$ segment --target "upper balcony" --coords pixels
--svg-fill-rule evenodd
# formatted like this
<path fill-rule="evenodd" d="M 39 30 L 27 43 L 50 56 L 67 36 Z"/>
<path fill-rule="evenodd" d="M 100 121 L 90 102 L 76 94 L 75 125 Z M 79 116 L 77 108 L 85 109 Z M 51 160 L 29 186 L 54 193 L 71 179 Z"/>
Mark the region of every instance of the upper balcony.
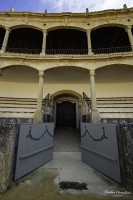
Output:
<path fill-rule="evenodd" d="M 70 28 L 59 28 L 52 30 L 46 31 L 48 30 L 42 31 L 29 27 L 21 27 L 12 29 L 8 29 L 0 28 L 0 44 L 1 48 L 0 53 L 9 54 L 27 54 L 47 56 L 51 55 L 74 56 L 92 56 L 104 54 L 105 55 L 116 53 L 125 53 L 133 51 L 133 30 L 132 26 L 128 27 L 121 27 L 112 25 L 112 26 L 100 27 L 96 29 L 92 30 L 87 30 L 87 31 L 76 29 Z"/>

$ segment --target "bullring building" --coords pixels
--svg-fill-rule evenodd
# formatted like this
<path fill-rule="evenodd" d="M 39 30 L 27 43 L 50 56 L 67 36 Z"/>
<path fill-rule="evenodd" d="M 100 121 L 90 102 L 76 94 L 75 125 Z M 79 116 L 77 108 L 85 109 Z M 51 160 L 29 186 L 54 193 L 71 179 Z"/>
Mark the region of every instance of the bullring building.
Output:
<path fill-rule="evenodd" d="M 55 128 L 68 127 L 78 129 L 80 125 L 80 121 L 85 121 L 95 123 L 101 122 L 106 123 L 110 122 L 113 123 L 117 122 L 122 123 L 133 121 L 133 8 L 125 8 L 116 10 L 113 9 L 95 12 L 75 13 L 66 12 L 62 13 L 53 13 L 9 12 L 0 12 L 0 121 L 17 122 L 37 122 L 54 121 Z"/>

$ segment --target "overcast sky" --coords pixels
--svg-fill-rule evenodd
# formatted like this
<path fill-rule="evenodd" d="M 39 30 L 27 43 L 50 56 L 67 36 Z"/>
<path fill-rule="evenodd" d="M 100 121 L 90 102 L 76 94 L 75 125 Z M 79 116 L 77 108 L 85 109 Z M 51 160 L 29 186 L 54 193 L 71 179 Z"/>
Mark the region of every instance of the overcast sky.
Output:
<path fill-rule="evenodd" d="M 85 12 L 86 8 L 88 8 L 90 12 L 91 11 L 95 11 L 109 9 L 115 9 L 122 8 L 123 6 L 123 4 L 127 4 L 128 7 L 133 7 L 133 0 L 0 0 L 0 11 L 9 11 L 9 10 L 11 6 L 13 7 L 15 11 L 23 11 L 40 12 L 44 12 L 45 8 L 46 10 L 47 8 L 48 12 Z"/>

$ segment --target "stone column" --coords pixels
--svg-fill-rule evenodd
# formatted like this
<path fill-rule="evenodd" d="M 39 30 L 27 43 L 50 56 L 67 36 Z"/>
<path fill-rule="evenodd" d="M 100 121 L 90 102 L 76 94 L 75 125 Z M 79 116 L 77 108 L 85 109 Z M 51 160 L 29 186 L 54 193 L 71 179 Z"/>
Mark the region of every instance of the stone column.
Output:
<path fill-rule="evenodd" d="M 34 123 L 41 122 L 43 121 L 43 114 L 42 107 L 43 93 L 43 84 L 44 72 L 45 71 L 41 70 L 39 72 L 39 81 L 38 92 L 37 107 L 37 108 L 34 114 Z"/>
<path fill-rule="evenodd" d="M 2 46 L 1 51 L 3 54 L 6 50 L 8 41 L 10 30 L 11 29 L 7 28 L 5 34 Z"/>
<path fill-rule="evenodd" d="M 99 113 L 97 109 L 96 94 L 95 84 L 95 80 L 94 75 L 95 77 L 95 72 L 96 71 L 92 70 L 90 72 L 90 86 L 91 100 L 91 122 L 94 123 L 99 123 L 100 121 L 100 117 Z"/>
<path fill-rule="evenodd" d="M 132 30 L 132 26 L 128 26 L 126 29 L 126 33 L 127 32 L 130 43 L 132 50 L 133 52 L 133 37 Z"/>
<path fill-rule="evenodd" d="M 45 55 L 46 53 L 46 43 L 47 31 L 45 30 L 43 30 L 43 37 L 42 50 L 41 54 Z"/>
<path fill-rule="evenodd" d="M 91 37 L 91 30 L 89 28 L 86 33 L 87 35 L 87 39 L 88 49 L 88 53 L 89 55 L 93 54 L 92 50 Z"/>

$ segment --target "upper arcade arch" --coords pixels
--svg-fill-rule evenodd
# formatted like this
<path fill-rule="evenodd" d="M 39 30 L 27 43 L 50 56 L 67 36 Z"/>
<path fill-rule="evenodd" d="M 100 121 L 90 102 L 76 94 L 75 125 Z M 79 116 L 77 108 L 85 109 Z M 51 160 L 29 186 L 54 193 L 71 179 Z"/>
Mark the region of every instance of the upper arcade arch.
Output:
<path fill-rule="evenodd" d="M 111 53 L 120 52 L 131 51 L 132 48 L 131 47 L 130 40 L 129 40 L 127 32 L 126 33 L 125 28 L 118 26 L 109 25 L 107 26 L 100 26 L 98 29 L 98 27 L 91 32 L 91 40 L 93 52 L 96 54 L 101 53 Z"/>
<path fill-rule="evenodd" d="M 39 54 L 42 50 L 43 33 L 39 30 L 27 27 L 19 27 L 17 28 L 12 30 L 10 33 L 7 46 L 6 51 L 11 52 L 20 53 L 24 53 Z"/>
<path fill-rule="evenodd" d="M 29 28 L 43 32 L 41 31 L 43 31 L 40 27 L 29 24 L 17 24 L 9 27 L 10 31 L 12 31 L 16 29 L 25 28 Z"/>
<path fill-rule="evenodd" d="M 70 26 L 66 25 L 59 25 L 57 26 L 58 25 L 50 27 L 47 28 L 47 32 L 48 32 L 60 29 L 69 29 L 78 30 L 84 32 L 86 32 L 86 29 L 81 26 L 78 26 L 74 25 L 76 26 L 72 25 L 74 26 L 70 25 L 72 26 L 68 25 Z"/>
<path fill-rule="evenodd" d="M 95 31 L 94 30 L 106 27 L 117 27 L 126 29 L 128 26 L 124 24 L 116 23 L 112 23 L 108 22 L 110 23 L 104 22 L 99 22 L 101 23 L 96 24 L 98 25 L 92 26 L 91 31 Z"/>
<path fill-rule="evenodd" d="M 46 43 L 46 54 L 86 54 L 88 53 L 87 50 L 88 49 L 87 44 L 87 36 L 85 31 L 81 30 L 71 27 L 63 27 L 57 28 L 56 26 L 56 29 L 51 29 L 48 31 Z"/>

